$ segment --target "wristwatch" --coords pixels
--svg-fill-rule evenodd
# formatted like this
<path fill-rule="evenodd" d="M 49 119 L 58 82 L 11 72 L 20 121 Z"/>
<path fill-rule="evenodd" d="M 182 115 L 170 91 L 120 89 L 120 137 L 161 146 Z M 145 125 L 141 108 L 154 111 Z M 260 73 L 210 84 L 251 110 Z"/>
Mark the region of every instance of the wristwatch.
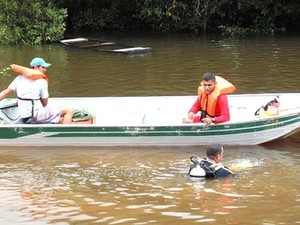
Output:
<path fill-rule="evenodd" d="M 212 118 L 211 120 L 214 124 L 215 122 L 215 118 Z"/>

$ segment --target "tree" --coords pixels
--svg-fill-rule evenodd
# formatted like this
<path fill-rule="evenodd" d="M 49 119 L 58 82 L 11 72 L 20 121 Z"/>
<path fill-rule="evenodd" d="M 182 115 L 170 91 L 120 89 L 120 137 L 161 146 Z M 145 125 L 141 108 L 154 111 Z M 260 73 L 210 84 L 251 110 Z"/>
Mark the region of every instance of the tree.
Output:
<path fill-rule="evenodd" d="M 67 16 L 67 9 L 59 9 L 54 7 L 53 3 L 40 0 L 0 0 L 0 44 L 39 44 L 57 41 L 63 37 L 65 30 L 65 20 Z"/>

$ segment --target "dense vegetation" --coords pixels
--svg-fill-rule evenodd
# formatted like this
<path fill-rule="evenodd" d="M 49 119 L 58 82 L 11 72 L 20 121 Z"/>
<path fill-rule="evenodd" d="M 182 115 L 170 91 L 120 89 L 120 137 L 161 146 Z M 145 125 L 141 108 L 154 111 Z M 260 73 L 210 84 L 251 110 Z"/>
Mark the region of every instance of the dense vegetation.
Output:
<path fill-rule="evenodd" d="M 195 34 L 217 32 L 227 35 L 273 35 L 277 33 L 290 32 L 299 29 L 298 23 L 300 22 L 300 0 L 294 0 L 183 0 L 75 0 L 21 0 L 0 0 L 0 42 L 5 43 L 39 43 L 52 42 L 61 38 L 66 28 L 74 32 L 85 29 L 90 30 L 116 30 L 120 31 L 133 30 L 144 30 L 158 32 L 179 32 Z"/>
<path fill-rule="evenodd" d="M 49 42 L 54 42 L 59 40 L 63 37 L 66 27 L 65 21 L 67 16 L 67 9 L 59 9 L 55 7 L 53 3 L 45 0 L 0 0 L 0 43 L 5 44 L 23 44 L 27 43 L 34 44 L 39 44 Z"/>
<path fill-rule="evenodd" d="M 132 29 L 137 30 L 144 29 L 161 32 L 186 32 L 193 33 L 212 32 L 221 31 L 225 34 L 233 35 L 236 34 L 274 34 L 278 32 L 292 31 L 297 27 L 300 19 L 300 0 L 192 0 L 100 0 L 79 0 L 75 1 L 69 0 L 55 0 L 58 7 L 68 8 L 69 17 L 68 24 L 78 30 L 85 28 L 97 30 L 110 29 L 125 30 Z"/>

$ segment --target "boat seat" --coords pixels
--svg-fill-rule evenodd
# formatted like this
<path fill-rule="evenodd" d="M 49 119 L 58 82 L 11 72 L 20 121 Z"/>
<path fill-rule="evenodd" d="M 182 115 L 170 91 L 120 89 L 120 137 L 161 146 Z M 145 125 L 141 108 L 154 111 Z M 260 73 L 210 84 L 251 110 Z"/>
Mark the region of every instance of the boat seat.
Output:
<path fill-rule="evenodd" d="M 111 42 L 106 42 L 102 43 L 98 43 L 87 45 L 82 45 L 81 48 L 89 48 L 103 46 L 115 45 L 117 43 Z"/>

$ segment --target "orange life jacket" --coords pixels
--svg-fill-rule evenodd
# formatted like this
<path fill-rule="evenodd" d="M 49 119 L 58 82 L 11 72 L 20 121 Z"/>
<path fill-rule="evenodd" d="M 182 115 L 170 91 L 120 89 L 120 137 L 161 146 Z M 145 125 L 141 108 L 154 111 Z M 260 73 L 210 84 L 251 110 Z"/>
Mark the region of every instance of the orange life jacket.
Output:
<path fill-rule="evenodd" d="M 43 73 L 40 71 L 36 69 L 29 68 L 14 64 L 13 64 L 9 66 L 11 67 L 11 69 L 16 72 L 25 76 L 33 80 L 42 79 L 40 78 L 47 80 L 45 81 L 49 82 L 49 78 Z"/>
<path fill-rule="evenodd" d="M 219 76 L 216 76 L 216 85 L 213 92 L 211 94 L 207 95 L 204 90 L 203 82 L 201 82 L 199 87 L 198 88 L 198 93 L 200 104 L 201 109 L 205 112 L 207 118 L 208 117 L 214 117 L 215 115 L 218 97 L 222 94 L 228 94 L 233 92 L 236 90 L 235 86 L 228 81 L 223 78 Z"/>

